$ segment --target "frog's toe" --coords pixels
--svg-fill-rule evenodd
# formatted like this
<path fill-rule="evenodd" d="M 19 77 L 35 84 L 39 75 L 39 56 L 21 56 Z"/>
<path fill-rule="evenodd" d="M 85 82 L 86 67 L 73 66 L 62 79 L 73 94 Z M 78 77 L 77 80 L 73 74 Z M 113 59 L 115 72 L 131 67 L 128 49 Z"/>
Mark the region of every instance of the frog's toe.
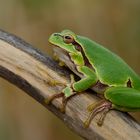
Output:
<path fill-rule="evenodd" d="M 60 93 L 58 94 L 54 94 L 51 96 L 45 99 L 44 101 L 46 104 L 50 104 L 54 99 L 59 98 L 64 96 L 64 93 Z"/>
<path fill-rule="evenodd" d="M 90 109 L 92 109 L 94 110 L 90 110 L 90 114 L 87 119 L 84 123 L 84 127 L 86 128 L 89 127 L 90 124 L 92 120 L 98 113 L 102 112 L 102 114 L 97 123 L 100 127 L 103 123 L 105 117 L 107 113 L 112 107 L 112 103 L 106 100 L 102 101 L 101 101 L 94 106 L 94 109 L 93 107 L 92 105 Z"/>
<path fill-rule="evenodd" d="M 63 67 L 63 66 L 67 67 L 66 66 L 64 62 L 59 60 L 59 64 L 58 62 L 59 66 Z"/>
<path fill-rule="evenodd" d="M 64 113 L 65 113 L 66 109 L 66 106 L 62 105 L 60 109 L 61 112 Z"/>
<path fill-rule="evenodd" d="M 44 101 L 47 105 L 51 103 L 51 100 L 47 98 L 48 99 L 44 99 L 46 100 Z"/>

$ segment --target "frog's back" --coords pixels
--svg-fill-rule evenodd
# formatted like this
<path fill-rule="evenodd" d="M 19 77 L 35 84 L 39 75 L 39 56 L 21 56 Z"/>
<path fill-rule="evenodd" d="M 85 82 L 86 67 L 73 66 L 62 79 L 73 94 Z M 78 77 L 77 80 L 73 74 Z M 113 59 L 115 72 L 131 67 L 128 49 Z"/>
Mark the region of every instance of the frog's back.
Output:
<path fill-rule="evenodd" d="M 135 89 L 139 89 L 140 91 L 140 79 L 138 75 L 124 62 L 121 58 L 107 49 L 95 42 L 89 39 L 84 37 L 78 36 L 78 39 L 80 43 L 82 48 L 84 49 L 85 55 L 95 70 L 98 76 L 100 81 L 105 84 L 114 85 L 126 86 L 128 82 L 130 85 L 131 84 L 133 83 L 133 85 L 132 85 Z M 131 80 L 131 83 L 129 83 L 130 82 Z"/>

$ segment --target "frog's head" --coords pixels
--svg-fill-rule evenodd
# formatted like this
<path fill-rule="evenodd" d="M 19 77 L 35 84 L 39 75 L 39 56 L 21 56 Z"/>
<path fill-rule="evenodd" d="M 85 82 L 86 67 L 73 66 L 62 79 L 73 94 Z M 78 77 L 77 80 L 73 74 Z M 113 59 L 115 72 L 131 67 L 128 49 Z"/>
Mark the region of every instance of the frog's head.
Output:
<path fill-rule="evenodd" d="M 54 33 L 50 36 L 49 41 L 50 43 L 64 50 L 69 53 L 74 53 L 78 51 L 75 49 L 75 47 L 74 43 L 77 37 L 72 31 L 68 30 L 65 30 L 60 33 Z"/>
<path fill-rule="evenodd" d="M 70 61 L 72 61 L 74 65 L 84 65 L 84 60 L 81 52 L 81 48 L 80 45 L 79 45 L 77 40 L 78 36 L 73 33 L 73 32 L 69 30 L 65 30 L 60 33 L 55 33 L 50 36 L 49 41 L 52 44 L 60 48 L 62 51 L 63 52 L 67 54 L 68 54 Z"/>

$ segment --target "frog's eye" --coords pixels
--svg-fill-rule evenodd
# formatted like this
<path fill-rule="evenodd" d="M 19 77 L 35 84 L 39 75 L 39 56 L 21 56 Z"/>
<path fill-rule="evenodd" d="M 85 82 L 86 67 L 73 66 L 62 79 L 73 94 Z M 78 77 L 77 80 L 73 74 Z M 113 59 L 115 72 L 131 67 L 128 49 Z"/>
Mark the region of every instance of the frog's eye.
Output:
<path fill-rule="evenodd" d="M 70 35 L 65 35 L 64 38 L 63 38 L 65 43 L 69 44 L 74 42 L 74 38 Z"/>

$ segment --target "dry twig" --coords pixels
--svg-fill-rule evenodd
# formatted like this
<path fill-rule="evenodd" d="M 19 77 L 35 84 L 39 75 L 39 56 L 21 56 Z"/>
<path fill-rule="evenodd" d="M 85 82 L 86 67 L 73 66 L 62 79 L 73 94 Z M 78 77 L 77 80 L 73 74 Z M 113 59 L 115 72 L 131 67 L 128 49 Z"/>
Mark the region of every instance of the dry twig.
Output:
<path fill-rule="evenodd" d="M 0 30 L 0 76 L 17 86 L 23 90 L 32 97 L 54 113 L 57 116 L 62 120 L 63 120 L 66 125 L 75 132 L 82 137 L 89 140 L 113 140 L 111 139 L 120 140 L 132 140 L 132 139 L 136 140 L 140 139 L 140 125 L 136 122 L 127 114 L 121 112 L 115 111 L 111 111 L 108 113 L 104 123 L 102 127 L 100 127 L 95 123 L 99 117 L 98 114 L 92 122 L 89 128 L 85 129 L 83 126 L 83 123 L 89 114 L 86 109 L 88 105 L 99 100 L 95 95 L 90 93 L 84 92 L 78 96 L 70 99 L 67 105 L 65 114 L 61 113 L 58 108 L 60 108 L 61 104 L 61 99 L 57 99 L 53 101 L 52 105 L 46 105 L 44 100 L 53 94 L 58 93 L 63 89 L 65 84 L 69 82 L 69 74 L 70 72 L 63 68 L 61 68 L 49 57 L 45 55 L 39 51 L 35 49 L 29 44 L 15 36 Z"/>

